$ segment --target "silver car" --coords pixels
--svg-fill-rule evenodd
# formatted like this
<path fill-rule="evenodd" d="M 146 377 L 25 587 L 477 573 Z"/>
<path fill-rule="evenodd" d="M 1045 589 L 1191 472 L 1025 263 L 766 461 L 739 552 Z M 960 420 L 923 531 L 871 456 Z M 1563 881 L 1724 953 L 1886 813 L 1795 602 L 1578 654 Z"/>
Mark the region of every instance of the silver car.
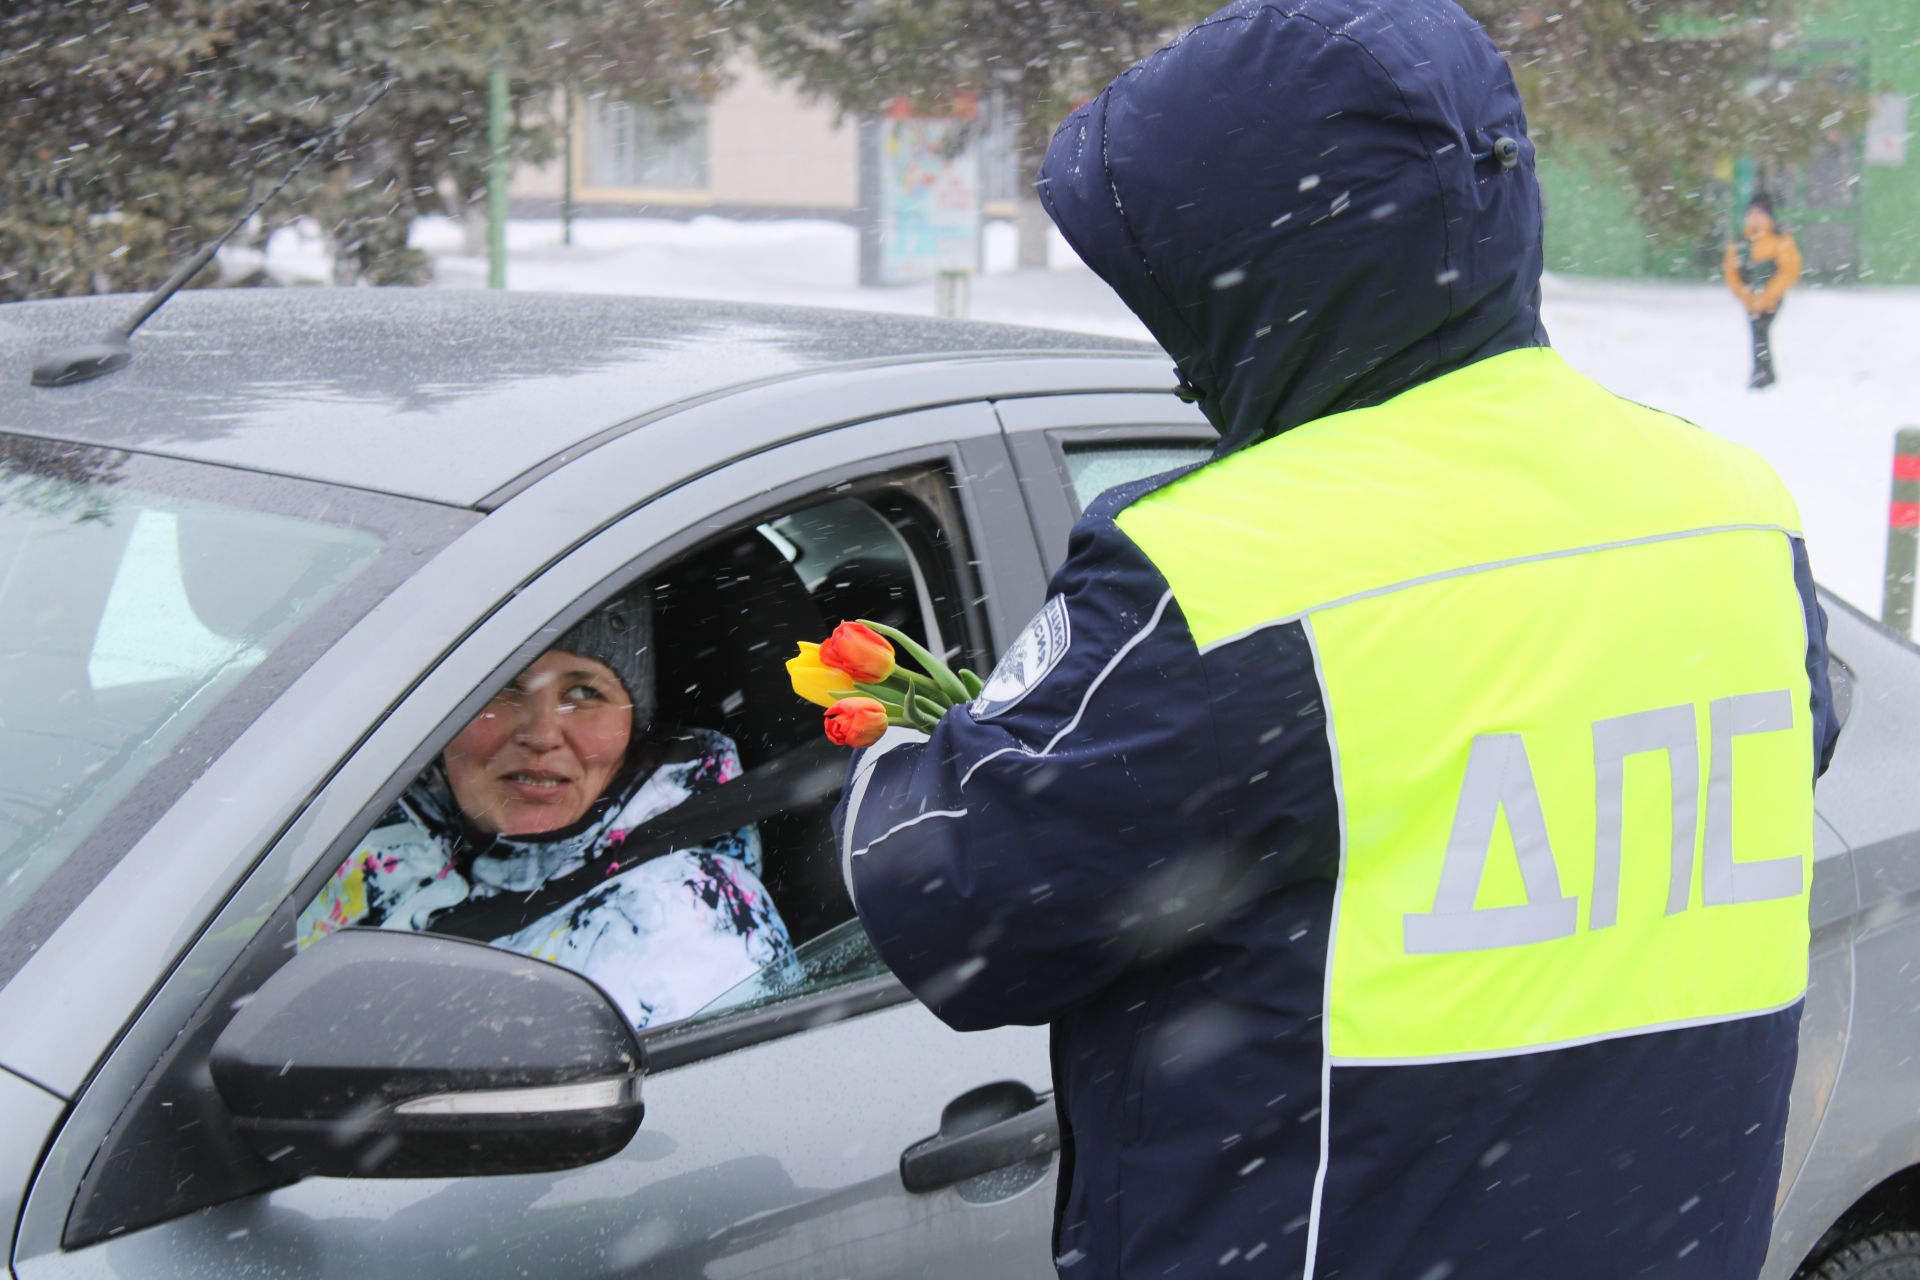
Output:
<path fill-rule="evenodd" d="M 35 355 L 108 329 L 123 298 L 0 306 L 0 1209 L 12 1272 L 25 1280 L 89 1276 L 1048 1277 L 1056 1137 L 1044 1029 L 951 1033 L 886 974 L 851 916 L 825 827 L 831 782 L 760 822 L 769 887 L 799 944 L 799 967 L 765 971 L 687 1020 L 634 1035 L 597 989 L 567 971 L 457 939 L 353 929 L 297 952 L 293 921 L 381 813 L 489 697 L 569 625 L 640 580 L 655 591 L 663 714 L 727 732 L 751 771 L 806 756 L 820 722 L 787 688 L 782 659 L 842 617 L 881 617 L 980 671 L 1038 607 L 1077 510 L 1100 489 L 1201 457 L 1213 433 L 1171 394 L 1167 359 L 1148 348 L 1036 330 L 745 306 L 467 293 L 297 290 L 184 294 L 143 329 L 132 366 L 81 386 L 29 389 Z M 1770 1275 L 1861 1276 L 1920 1244 L 1920 652 L 1830 599 L 1843 738 L 1818 798 L 1813 970 Z"/>

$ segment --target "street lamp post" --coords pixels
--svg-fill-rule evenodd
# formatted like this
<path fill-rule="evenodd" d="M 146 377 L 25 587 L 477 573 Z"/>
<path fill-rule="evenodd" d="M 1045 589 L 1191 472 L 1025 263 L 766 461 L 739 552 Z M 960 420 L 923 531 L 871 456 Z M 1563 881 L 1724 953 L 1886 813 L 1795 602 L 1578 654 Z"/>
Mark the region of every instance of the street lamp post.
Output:
<path fill-rule="evenodd" d="M 487 185 L 488 213 L 488 286 L 495 289 L 506 289 L 506 243 L 509 112 L 509 89 L 506 69 L 502 63 L 496 62 L 490 67 L 488 82 L 488 131 L 489 151 Z"/>

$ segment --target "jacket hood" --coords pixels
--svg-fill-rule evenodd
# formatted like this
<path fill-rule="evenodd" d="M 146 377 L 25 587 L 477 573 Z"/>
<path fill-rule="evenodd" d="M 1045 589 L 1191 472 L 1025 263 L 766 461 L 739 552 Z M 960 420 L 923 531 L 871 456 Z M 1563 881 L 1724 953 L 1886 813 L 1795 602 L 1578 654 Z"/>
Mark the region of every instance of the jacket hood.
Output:
<path fill-rule="evenodd" d="M 1449 0 L 1238 0 L 1126 72 L 1060 126 L 1041 167 L 1037 188 L 1051 216 L 1083 260 L 1115 290 L 1175 359 L 1181 380 L 1222 435 L 1223 453 L 1329 413 L 1379 402 L 1415 384 L 1503 351 L 1547 342 L 1538 317 L 1542 221 L 1533 150 L 1516 86 L 1501 55 L 1477 24 Z"/>

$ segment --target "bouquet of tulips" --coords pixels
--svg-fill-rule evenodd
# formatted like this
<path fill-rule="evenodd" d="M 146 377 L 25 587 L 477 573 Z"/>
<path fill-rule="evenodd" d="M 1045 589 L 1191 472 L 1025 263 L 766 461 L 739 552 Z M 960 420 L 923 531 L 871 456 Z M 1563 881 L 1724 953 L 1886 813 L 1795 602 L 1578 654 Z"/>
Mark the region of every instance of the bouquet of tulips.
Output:
<path fill-rule="evenodd" d="M 971 671 L 952 669 L 899 630 L 869 621 L 842 622 L 821 644 L 798 642 L 798 654 L 785 663 L 796 694 L 826 709 L 825 733 L 836 744 L 857 748 L 873 745 L 891 724 L 929 731 L 950 708 L 979 696 L 983 681 Z M 897 658 L 896 646 L 922 669 L 908 670 Z"/>

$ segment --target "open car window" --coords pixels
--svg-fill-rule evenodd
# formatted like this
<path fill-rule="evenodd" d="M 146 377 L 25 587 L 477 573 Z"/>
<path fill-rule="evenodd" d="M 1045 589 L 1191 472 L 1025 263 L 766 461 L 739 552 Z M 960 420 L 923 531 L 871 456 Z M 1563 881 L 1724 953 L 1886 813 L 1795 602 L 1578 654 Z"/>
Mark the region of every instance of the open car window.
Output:
<path fill-rule="evenodd" d="M 919 469 L 843 486 L 753 513 L 640 579 L 616 585 L 610 601 L 543 632 L 549 646 L 462 721 L 438 756 L 406 786 L 301 910 L 296 947 L 350 926 L 454 933 L 572 968 L 598 983 L 638 1029 L 657 1031 L 699 1012 L 703 1022 L 834 989 L 884 973 L 853 916 L 833 846 L 829 814 L 845 775 L 845 754 L 824 741 L 820 709 L 794 694 L 784 665 L 800 641 L 822 641 L 841 620 L 869 619 L 898 629 L 958 665 L 976 665 L 983 628 L 967 602 L 977 599 L 953 481 L 945 469 Z M 473 791 L 474 750 L 489 749 L 484 784 L 522 791 L 573 788 L 575 730 L 609 708 L 567 704 L 569 673 L 544 671 L 569 637 L 614 615 L 644 617 L 645 716 L 586 813 L 554 828 L 500 825 Z"/>

